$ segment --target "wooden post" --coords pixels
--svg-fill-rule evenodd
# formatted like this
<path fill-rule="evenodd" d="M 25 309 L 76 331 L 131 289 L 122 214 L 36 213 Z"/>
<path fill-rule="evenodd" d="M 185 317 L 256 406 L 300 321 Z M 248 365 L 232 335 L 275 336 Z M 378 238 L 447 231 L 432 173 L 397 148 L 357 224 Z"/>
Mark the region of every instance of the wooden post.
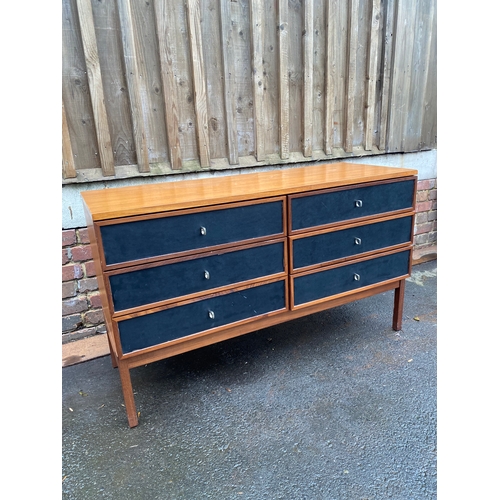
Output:
<path fill-rule="evenodd" d="M 402 328 L 402 320 L 404 300 L 405 283 L 405 279 L 399 281 L 399 286 L 395 290 L 394 299 L 393 322 L 392 329 L 399 332 Z"/>
<path fill-rule="evenodd" d="M 126 362 L 118 362 L 118 367 L 121 381 L 122 385 L 122 389 L 129 425 L 131 428 L 138 425 L 138 417 L 132 387 L 130 374 L 130 370 Z"/>

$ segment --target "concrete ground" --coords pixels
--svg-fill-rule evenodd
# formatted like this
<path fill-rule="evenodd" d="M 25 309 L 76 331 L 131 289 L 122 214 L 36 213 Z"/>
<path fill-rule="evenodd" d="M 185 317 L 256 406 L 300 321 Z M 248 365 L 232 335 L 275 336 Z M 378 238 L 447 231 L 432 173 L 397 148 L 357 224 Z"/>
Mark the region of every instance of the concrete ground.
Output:
<path fill-rule="evenodd" d="M 414 266 L 411 278 L 407 280 L 403 327 L 399 333 L 391 330 L 393 292 L 382 294 L 132 370 L 132 381 L 140 418 L 138 428 L 128 428 L 118 371 L 112 368 L 106 348 L 99 357 L 75 364 L 79 354 L 62 369 L 62 497 L 66 499 L 248 499 L 377 500 L 382 499 L 413 500 L 436 499 L 436 304 L 437 260 L 433 260 Z"/>

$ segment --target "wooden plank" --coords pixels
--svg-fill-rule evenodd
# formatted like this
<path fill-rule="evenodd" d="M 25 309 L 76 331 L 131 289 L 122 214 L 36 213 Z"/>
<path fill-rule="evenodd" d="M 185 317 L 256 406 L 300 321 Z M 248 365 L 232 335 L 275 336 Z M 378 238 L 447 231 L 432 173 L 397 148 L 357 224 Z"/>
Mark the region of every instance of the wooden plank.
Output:
<path fill-rule="evenodd" d="M 280 155 L 281 159 L 285 159 L 289 158 L 289 142 L 290 138 L 289 127 L 289 111 L 290 106 L 289 89 L 288 62 L 289 38 L 288 5 L 288 0 L 279 0 L 278 5 L 278 32 L 279 54 L 279 90 L 279 127 L 280 133 L 279 137 L 280 145 Z"/>
<path fill-rule="evenodd" d="M 334 99 L 334 83 L 335 74 L 334 51 L 334 9 L 333 0 L 328 0 L 327 5 L 326 20 L 327 18 L 326 41 L 325 70 L 325 87 L 324 91 L 325 97 L 325 110 L 324 133 L 324 153 L 330 156 L 333 152 L 333 143 Z"/>
<path fill-rule="evenodd" d="M 388 0 L 385 7 L 384 40 L 383 50 L 382 89 L 379 134 L 379 150 L 385 150 L 387 141 L 389 118 L 390 111 L 389 106 L 392 80 L 393 48 L 393 44 L 395 24 L 395 16 L 397 15 L 395 9 L 395 0 Z"/>
<path fill-rule="evenodd" d="M 73 154 L 69 132 L 67 122 L 66 113 L 64 105 L 64 102 L 62 102 L 62 169 L 64 178 L 72 178 L 77 176 L 74 163 Z"/>
<path fill-rule="evenodd" d="M 255 154 L 257 161 L 262 161 L 265 159 L 264 124 L 264 93 L 263 70 L 262 58 L 263 50 L 262 17 L 263 5 L 261 0 L 250 0 L 250 6 L 251 41 L 252 59 L 252 74 L 254 102 L 254 124 L 255 146 Z"/>
<path fill-rule="evenodd" d="M 196 120 L 196 130 L 198 146 L 199 159 L 201 167 L 210 167 L 210 152 L 208 128 L 207 107 L 207 96 L 205 80 L 205 69 L 203 55 L 200 10 L 199 0 L 187 0 L 188 29 L 191 52 L 194 89 L 194 100 Z"/>
<path fill-rule="evenodd" d="M 313 82 L 314 42 L 313 34 L 314 20 L 314 5 L 313 0 L 304 0 L 304 6 L 303 43 L 304 65 L 303 98 L 303 153 L 305 157 L 311 157 L 313 144 Z"/>
<path fill-rule="evenodd" d="M 145 126 L 145 115 L 149 111 L 143 108 L 143 101 L 140 97 L 148 92 L 145 86 L 145 79 L 140 72 L 138 67 L 136 49 L 137 44 L 131 8 L 130 0 L 118 0 L 118 7 L 122 37 L 123 51 L 132 116 L 134 138 L 139 172 L 150 172 L 149 163 L 147 137 Z"/>
<path fill-rule="evenodd" d="M 431 52 L 432 43 L 433 23 L 435 12 L 435 0 L 427 0 L 417 5 L 417 11 L 415 27 L 415 39 L 413 45 L 412 67 L 411 69 L 412 73 L 409 93 L 411 97 L 408 104 L 407 125 L 403 140 L 403 151 L 416 151 L 421 150 L 424 146 L 422 134 L 425 108 L 425 97 L 429 68 L 429 63 L 432 59 Z"/>
<path fill-rule="evenodd" d="M 171 21 L 167 7 L 169 0 L 158 0 L 154 2 L 155 10 L 155 16 L 159 49 L 163 91 L 165 107 L 165 116 L 167 131 L 169 157 L 172 169 L 177 170 L 182 168 L 182 155 L 179 134 L 179 115 L 176 98 L 175 71 L 174 63 L 175 55 L 175 46 L 173 43 L 169 21 Z"/>
<path fill-rule="evenodd" d="M 359 21 L 358 17 L 359 5 L 359 0 L 350 0 L 349 35 L 349 46 L 348 51 L 349 55 L 348 66 L 347 91 L 345 106 L 346 108 L 346 123 L 344 147 L 346 152 L 353 152 L 354 118 L 354 105 L 355 93 L 358 40 Z"/>
<path fill-rule="evenodd" d="M 105 104 L 101 73 L 95 32 L 92 11 L 91 0 L 76 0 L 77 4 L 79 21 L 88 76 L 94 120 L 96 125 L 96 131 L 98 142 L 98 148 L 102 172 L 104 176 L 114 175 L 114 162 Z"/>
<path fill-rule="evenodd" d="M 376 97 L 375 93 L 376 91 L 378 60 L 378 44 L 380 21 L 380 0 L 372 0 L 371 25 L 369 41 L 370 46 L 369 50 L 368 71 L 366 111 L 365 150 L 372 150 L 373 138 Z"/>
<path fill-rule="evenodd" d="M 404 136 L 406 129 L 409 100 L 409 94 L 411 79 L 411 72 L 414 35 L 414 29 L 416 0 L 408 0 L 409 1 L 397 5 L 395 46 L 390 103 L 390 111 L 389 132 L 387 148 L 389 152 L 400 152 L 404 150 Z"/>
<path fill-rule="evenodd" d="M 220 23 L 222 46 L 223 67 L 224 79 L 224 95 L 226 124 L 227 144 L 229 163 L 234 165 L 239 163 L 238 156 L 238 132 L 237 127 L 235 103 L 236 103 L 236 95 L 234 82 L 235 60 L 235 56 L 232 41 L 233 34 L 232 29 L 230 2 L 227 0 L 220 0 Z"/>

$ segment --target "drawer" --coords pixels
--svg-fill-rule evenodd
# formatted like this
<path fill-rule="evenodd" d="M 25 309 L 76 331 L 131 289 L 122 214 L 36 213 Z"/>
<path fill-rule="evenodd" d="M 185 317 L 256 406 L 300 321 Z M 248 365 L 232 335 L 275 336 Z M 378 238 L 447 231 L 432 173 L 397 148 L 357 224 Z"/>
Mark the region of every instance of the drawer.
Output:
<path fill-rule="evenodd" d="M 191 257 L 180 261 L 144 266 L 138 269 L 130 268 L 126 271 L 110 273 L 108 278 L 115 312 L 210 290 L 262 277 L 285 272 L 285 242 L 282 240 L 277 242 L 244 248 L 234 251 L 221 251 L 216 254 L 212 253 L 198 258 Z"/>
<path fill-rule="evenodd" d="M 202 332 L 266 314 L 286 309 L 286 280 L 281 280 L 225 294 L 199 300 L 183 305 L 173 307 L 156 312 L 117 322 L 123 354 L 150 347 L 190 335 Z"/>
<path fill-rule="evenodd" d="M 365 224 L 340 230 L 330 230 L 308 236 L 295 237 L 292 241 L 292 261 L 294 270 L 332 261 L 406 243 L 412 243 L 413 217 L 412 215 L 379 222 Z"/>
<path fill-rule="evenodd" d="M 107 224 L 99 226 L 106 266 L 124 263 L 135 263 L 142 260 L 157 260 L 165 256 L 189 253 L 198 250 L 261 238 L 284 235 L 283 198 L 263 203 L 227 205 L 223 208 L 201 211 L 176 212 L 154 217 L 127 219 L 123 219 L 118 223 Z"/>
<path fill-rule="evenodd" d="M 374 258 L 332 268 L 324 269 L 293 277 L 293 286 L 294 306 L 298 306 L 368 286 L 407 275 L 410 268 L 410 250 L 405 250 L 400 252 L 389 254 Z"/>
<path fill-rule="evenodd" d="M 298 231 L 313 227 L 326 225 L 400 210 L 413 208 L 415 180 L 408 180 L 368 185 L 346 189 L 338 189 L 315 192 L 315 194 L 291 196 L 291 231 Z"/>

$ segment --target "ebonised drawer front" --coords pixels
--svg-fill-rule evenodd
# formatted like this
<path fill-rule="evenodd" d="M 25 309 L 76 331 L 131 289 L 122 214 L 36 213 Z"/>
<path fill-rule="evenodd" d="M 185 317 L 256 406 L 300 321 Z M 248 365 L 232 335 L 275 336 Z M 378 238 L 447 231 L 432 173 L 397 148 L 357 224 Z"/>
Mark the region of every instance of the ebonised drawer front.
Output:
<path fill-rule="evenodd" d="M 276 311 L 286 309 L 285 286 L 285 280 L 281 280 L 202 300 L 122 321 L 118 323 L 119 334 L 123 353 L 128 353 L 138 349 L 142 349 L 183 337 Z"/>
<path fill-rule="evenodd" d="M 272 202 L 243 205 L 228 208 L 208 210 L 190 213 L 138 220 L 101 226 L 100 230 L 106 265 L 111 265 L 200 249 L 269 236 L 280 236 L 284 234 L 283 221 L 283 200 L 270 201 Z"/>
<path fill-rule="evenodd" d="M 413 216 L 406 216 L 385 221 L 363 225 L 342 230 L 336 230 L 305 237 L 293 239 L 293 269 L 302 268 L 339 259 L 393 246 L 411 242 L 413 223 Z"/>
<path fill-rule="evenodd" d="M 385 281 L 407 275 L 410 268 L 410 250 L 400 252 L 374 258 L 351 264 L 318 271 L 293 278 L 294 306 L 303 304 Z"/>
<path fill-rule="evenodd" d="M 257 278 L 285 272 L 284 261 L 285 242 L 281 241 L 274 243 L 215 254 L 211 254 L 196 258 L 135 270 L 131 270 L 123 273 L 110 275 L 109 280 L 115 312 L 200 292 Z"/>
<path fill-rule="evenodd" d="M 415 180 L 406 180 L 354 188 L 319 192 L 306 196 L 291 197 L 291 227 L 292 231 L 300 230 L 311 227 L 332 224 L 337 222 L 371 216 L 377 214 L 413 208 Z"/>

